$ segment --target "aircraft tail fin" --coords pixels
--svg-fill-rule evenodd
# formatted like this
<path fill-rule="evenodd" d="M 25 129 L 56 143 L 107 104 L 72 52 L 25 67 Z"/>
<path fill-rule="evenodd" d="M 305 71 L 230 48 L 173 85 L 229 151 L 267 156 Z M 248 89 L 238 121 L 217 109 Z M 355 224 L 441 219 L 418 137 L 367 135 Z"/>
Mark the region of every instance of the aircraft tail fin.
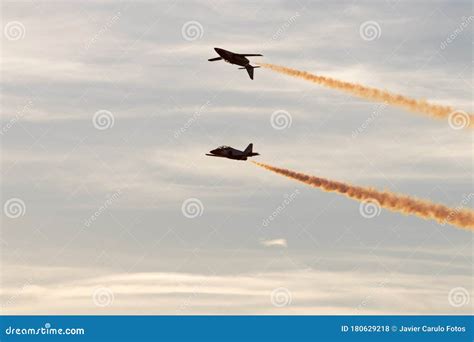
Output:
<path fill-rule="evenodd" d="M 252 79 L 253 81 L 253 77 L 254 73 L 253 68 L 252 66 L 248 66 L 247 68 L 246 66 L 246 69 L 251 80 Z"/>
<path fill-rule="evenodd" d="M 246 69 L 248 73 L 250 78 L 253 80 L 253 77 L 254 73 L 253 69 L 258 68 L 260 68 L 260 66 L 253 66 L 249 64 L 250 65 L 248 65 L 243 68 L 238 68 L 241 69 Z"/>
<path fill-rule="evenodd" d="M 252 154 L 253 150 L 253 143 L 250 143 L 244 151 L 244 153 L 248 155 L 248 154 Z"/>

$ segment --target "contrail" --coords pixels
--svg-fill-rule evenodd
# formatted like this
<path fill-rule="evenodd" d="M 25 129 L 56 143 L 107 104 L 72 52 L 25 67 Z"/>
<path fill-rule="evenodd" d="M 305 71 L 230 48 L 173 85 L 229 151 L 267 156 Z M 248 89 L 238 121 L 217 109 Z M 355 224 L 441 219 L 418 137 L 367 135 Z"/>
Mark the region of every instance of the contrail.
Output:
<path fill-rule="evenodd" d="M 399 212 L 405 214 L 412 214 L 425 219 L 431 219 L 435 220 L 443 225 L 446 224 L 454 225 L 474 232 L 474 211 L 460 208 L 451 208 L 438 204 L 404 195 L 394 193 L 386 191 L 379 191 L 375 189 L 357 186 L 308 175 L 276 167 L 262 163 L 251 161 L 256 165 L 282 175 L 328 192 L 336 192 L 344 195 L 350 198 L 363 202 L 374 202 L 382 207 L 395 212 Z"/>
<path fill-rule="evenodd" d="M 462 120 L 462 128 L 467 127 L 474 128 L 474 115 L 472 114 L 457 110 L 449 106 L 436 105 L 423 100 L 417 100 L 401 95 L 391 93 L 387 91 L 368 87 L 358 84 L 350 83 L 327 77 L 315 75 L 310 73 L 272 64 L 264 63 L 259 63 L 260 66 L 276 71 L 280 73 L 307 80 L 327 87 L 344 91 L 368 100 L 385 102 L 389 104 L 405 108 L 411 111 L 426 114 L 432 117 L 440 119 L 450 118 L 450 120 L 456 120 L 455 126 L 459 126 Z"/>

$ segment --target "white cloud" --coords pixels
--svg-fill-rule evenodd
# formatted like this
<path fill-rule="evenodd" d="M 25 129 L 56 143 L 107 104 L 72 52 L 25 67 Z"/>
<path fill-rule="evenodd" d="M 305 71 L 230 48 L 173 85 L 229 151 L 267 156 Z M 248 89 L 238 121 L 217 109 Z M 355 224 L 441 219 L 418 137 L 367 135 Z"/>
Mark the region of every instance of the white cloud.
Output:
<path fill-rule="evenodd" d="M 286 239 L 281 238 L 279 239 L 265 240 L 261 241 L 261 244 L 266 247 L 287 247 L 287 243 Z"/>
<path fill-rule="evenodd" d="M 149 272 L 145 273 L 116 273 L 98 277 L 88 276 L 82 271 L 74 272 L 67 268 L 67 280 L 60 281 L 60 269 L 46 268 L 41 271 L 41 276 L 46 279 L 54 274 L 54 282 L 41 283 L 33 278 L 17 286 L 5 285 L 1 295 L 5 314 L 247 314 L 451 314 L 469 314 L 470 306 L 455 308 L 449 305 L 448 294 L 454 283 L 469 287 L 470 281 L 469 276 L 447 276 L 417 275 L 394 273 L 331 272 L 327 271 L 305 270 L 232 275 L 221 275 Z M 270 296 L 273 290 L 282 287 L 287 288 L 292 297 L 291 305 L 284 307 L 273 307 Z M 97 306 L 94 302 L 93 295 L 98 288 L 105 289 L 113 298 L 113 302 L 107 306 Z"/>
<path fill-rule="evenodd" d="M 224 143 L 239 148 L 252 141 L 263 162 L 337 180 L 405 192 L 457 205 L 471 182 L 472 139 L 468 132 L 454 132 L 446 123 L 387 107 L 357 138 L 351 138 L 352 130 L 362 126 L 377 105 L 260 68 L 253 83 L 244 72 L 224 63 L 207 63 L 216 45 L 236 51 L 265 54 L 262 60 L 448 104 L 468 110 L 473 104 L 469 86 L 471 58 L 461 35 L 442 55 L 435 53 L 442 39 L 453 30 L 453 19 L 467 12 L 464 5 L 443 5 L 442 21 L 429 3 L 405 4 L 368 6 L 334 2 L 321 11 L 318 5 L 302 9 L 296 2 L 280 6 L 264 2 L 250 5 L 234 2 L 213 7 L 209 2 L 172 4 L 145 2 L 60 4 L 40 1 L 33 6 L 23 2 L 9 2 L 3 7 L 5 20 L 20 20 L 26 27 L 26 37 L 20 41 L 5 41 L 1 64 L 3 80 L 2 127 L 19 117 L 2 137 L 2 190 L 27 201 L 29 215 L 22 221 L 7 221 L 2 227 L 3 255 L 17 259 L 34 252 L 33 260 L 45 260 L 43 255 L 62 248 L 62 234 L 70 235 L 107 195 L 120 187 L 125 193 L 114 205 L 119 219 L 136 237 L 131 241 L 117 233 L 117 222 L 103 215 L 100 228 L 78 235 L 59 260 L 65 267 L 61 269 L 30 267 L 4 270 L 2 279 L 17 272 L 23 275 L 45 274 L 49 280 L 33 279 L 27 283 L 2 281 L 2 301 L 9 303 L 6 313 L 309 313 L 429 313 L 468 313 L 467 308 L 455 309 L 448 305 L 447 294 L 452 287 L 471 287 L 472 271 L 450 265 L 454 255 L 471 260 L 464 233 L 413 221 L 413 233 L 394 238 L 386 228 L 404 224 L 403 217 L 384 215 L 376 224 L 381 228 L 375 232 L 371 222 L 352 220 L 349 216 L 339 215 L 342 221 L 314 220 L 315 209 L 325 208 L 330 195 L 311 193 L 311 201 L 301 201 L 294 208 L 294 224 L 311 223 L 308 228 L 325 247 L 339 226 L 350 226 L 353 237 L 337 241 L 339 250 L 361 245 L 360 251 L 337 261 L 331 251 L 298 249 L 305 235 L 299 237 L 297 229 L 275 232 L 291 240 L 291 250 L 276 250 L 284 255 L 292 251 L 305 260 L 322 258 L 330 269 L 351 269 L 354 259 L 365 270 L 369 268 L 367 245 L 385 246 L 381 234 L 395 247 L 413 245 L 408 254 L 401 253 L 385 264 L 391 271 L 399 268 L 401 258 L 411 255 L 403 272 L 386 275 L 375 271 L 347 272 L 302 270 L 270 272 L 256 251 L 274 257 L 274 250 L 256 246 L 253 227 L 261 227 L 261 218 L 281 202 L 282 188 L 300 186 L 252 165 L 203 156 L 210 149 Z M 214 262 L 225 262 L 220 274 L 165 273 L 157 264 L 169 265 L 188 256 L 188 251 L 175 250 L 172 238 L 164 240 L 154 256 L 136 262 L 144 273 L 118 273 L 97 277 L 104 270 L 83 270 L 78 275 L 72 264 L 87 263 L 103 250 L 115 256 L 116 264 L 136 264 L 127 249 L 133 241 L 146 246 L 161 228 L 173 227 L 189 248 L 206 248 Z M 179 209 L 184 198 L 194 196 L 204 201 L 208 215 L 188 228 Z M 371 44 L 359 39 L 359 23 L 376 18 L 382 25 L 382 38 Z M 181 24 L 195 17 L 205 26 L 203 39 L 190 43 L 181 38 Z M 92 115 L 99 109 L 112 110 L 116 120 L 113 130 L 98 132 L 91 124 Z M 293 117 L 292 128 L 278 133 L 268 123 L 275 109 L 287 109 Z M 441 241 L 453 247 L 454 253 L 411 256 L 413 251 L 436 244 L 436 232 L 442 232 Z M 281 286 L 292 292 L 292 306 L 277 309 L 270 304 L 270 293 Z M 110 287 L 115 296 L 112 306 L 96 307 L 91 297 L 98 286 Z M 212 105 L 177 139 L 172 133 L 184 126 L 201 105 L 212 99 Z M 245 261 L 234 263 L 224 256 L 235 248 L 248 247 Z M 296 11 L 302 15 L 274 42 L 270 39 Z M 264 247 L 286 247 L 286 240 L 265 238 Z M 187 272 L 203 272 L 212 262 L 190 266 Z M 434 276 L 449 265 L 449 272 L 463 275 Z M 98 246 L 83 257 L 91 238 Z M 203 234 L 210 226 L 217 231 L 206 240 Z M 337 210 L 349 201 L 341 197 Z M 232 245 L 222 249 L 222 241 L 232 241 Z M 233 275 L 226 273 L 228 264 L 232 264 Z M 120 19 L 108 24 L 120 10 Z M 34 105 L 22 112 L 29 99 Z M 246 237 L 251 247 L 239 244 Z M 264 12 L 265 20 L 249 20 L 260 16 Z M 172 257 L 164 252 L 169 248 L 174 252 Z"/>

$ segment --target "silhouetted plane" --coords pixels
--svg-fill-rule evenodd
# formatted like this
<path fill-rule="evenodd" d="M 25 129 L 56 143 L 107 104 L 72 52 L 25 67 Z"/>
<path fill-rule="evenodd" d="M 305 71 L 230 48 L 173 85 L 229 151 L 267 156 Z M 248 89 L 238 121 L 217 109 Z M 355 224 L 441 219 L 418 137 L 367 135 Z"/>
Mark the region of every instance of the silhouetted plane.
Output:
<path fill-rule="evenodd" d="M 221 146 L 215 149 L 210 151 L 210 154 L 206 154 L 207 156 L 220 157 L 232 159 L 237 160 L 247 160 L 248 157 L 252 157 L 260 154 L 252 152 L 253 146 L 251 142 L 244 151 L 241 151 L 228 146 Z"/>
<path fill-rule="evenodd" d="M 208 59 L 208 61 L 214 61 L 223 60 L 228 63 L 238 65 L 243 67 L 238 69 L 246 69 L 250 77 L 253 81 L 253 68 L 259 68 L 259 66 L 252 66 L 246 56 L 263 56 L 260 54 L 240 54 L 232 52 L 219 48 L 214 48 L 214 49 L 220 57 Z"/>

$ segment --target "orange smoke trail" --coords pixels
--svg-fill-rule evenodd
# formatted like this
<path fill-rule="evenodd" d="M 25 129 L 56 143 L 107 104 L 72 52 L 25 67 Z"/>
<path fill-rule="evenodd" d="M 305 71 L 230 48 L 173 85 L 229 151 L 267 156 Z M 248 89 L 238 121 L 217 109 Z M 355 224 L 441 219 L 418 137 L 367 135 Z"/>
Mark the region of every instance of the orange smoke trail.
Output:
<path fill-rule="evenodd" d="M 438 204 L 404 195 L 393 193 L 386 191 L 382 192 L 372 188 L 361 187 L 304 174 L 285 169 L 279 168 L 269 165 L 252 161 L 255 164 L 263 168 L 323 190 L 329 192 L 336 192 L 359 201 L 375 201 L 382 207 L 395 212 L 399 212 L 405 214 L 412 214 L 425 219 L 432 219 L 437 221 L 443 225 L 448 224 L 454 225 L 474 232 L 474 211 L 456 208 L 451 208 Z"/>
<path fill-rule="evenodd" d="M 272 64 L 264 63 L 259 63 L 260 66 L 276 71 L 280 73 L 300 78 L 331 88 L 345 91 L 359 97 L 374 101 L 381 101 L 393 105 L 402 107 L 412 111 L 427 114 L 435 118 L 442 119 L 449 118 L 451 114 L 458 113 L 456 120 L 464 120 L 464 127 L 469 127 L 474 128 L 474 115 L 460 111 L 456 111 L 453 107 L 431 104 L 424 100 L 417 100 L 397 94 L 393 94 L 386 91 L 368 87 L 322 76 L 314 75 L 310 73 Z M 463 115 L 462 119 L 459 115 Z"/>

